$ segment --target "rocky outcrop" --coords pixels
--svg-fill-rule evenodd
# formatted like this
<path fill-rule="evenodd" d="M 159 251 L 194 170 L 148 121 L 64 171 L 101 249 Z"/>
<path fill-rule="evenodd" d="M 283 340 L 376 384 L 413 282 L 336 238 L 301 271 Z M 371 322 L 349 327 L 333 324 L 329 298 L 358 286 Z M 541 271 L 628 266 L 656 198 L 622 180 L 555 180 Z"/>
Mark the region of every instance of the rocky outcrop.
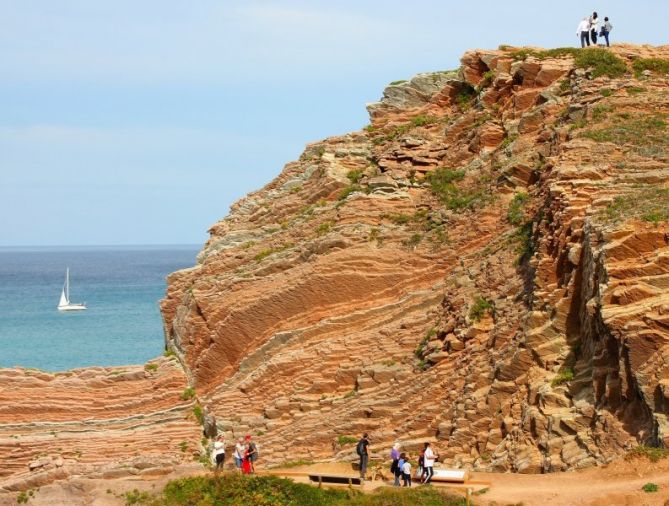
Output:
<path fill-rule="evenodd" d="M 380 455 L 396 439 L 412 450 L 425 440 L 434 441 L 450 464 L 524 472 L 556 471 L 606 462 L 637 444 L 664 444 L 666 437 L 666 373 L 668 242 L 666 219 L 636 213 L 634 203 L 668 184 L 666 134 L 660 133 L 647 143 L 646 115 L 653 114 L 658 132 L 665 132 L 669 88 L 666 77 L 649 72 L 642 82 L 631 75 L 592 78 L 599 70 L 575 61 L 576 52 L 509 48 L 466 53 L 459 72 L 423 74 L 409 81 L 390 84 L 379 103 L 368 105 L 372 124 L 362 131 L 312 144 L 269 185 L 236 203 L 227 217 L 215 225 L 195 267 L 172 274 L 163 308 L 167 346 L 178 355 L 208 412 L 215 415 L 219 429 L 233 437 L 250 431 L 258 435 L 267 464 L 296 459 L 352 458 L 351 437 L 368 430 Z M 621 46 L 611 50 L 627 64 L 646 56 L 669 58 L 669 48 Z"/>
<path fill-rule="evenodd" d="M 188 383 L 176 359 L 161 358 L 142 366 L 107 368 L 88 368 L 53 374 L 31 369 L 0 369 L 0 491 L 23 491 L 76 475 L 105 478 L 129 476 L 145 477 L 170 473 L 177 464 L 190 461 L 198 454 L 201 429 L 193 414 L 194 401 L 181 399 Z"/>

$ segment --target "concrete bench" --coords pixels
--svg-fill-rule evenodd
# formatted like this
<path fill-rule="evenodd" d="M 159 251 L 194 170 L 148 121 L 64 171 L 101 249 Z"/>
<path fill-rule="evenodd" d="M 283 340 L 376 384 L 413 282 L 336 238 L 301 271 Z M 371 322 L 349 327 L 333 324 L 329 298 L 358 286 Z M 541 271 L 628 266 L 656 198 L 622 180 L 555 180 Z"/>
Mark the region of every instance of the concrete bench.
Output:
<path fill-rule="evenodd" d="M 431 481 L 454 483 L 464 483 L 468 481 L 469 477 L 469 473 L 467 470 L 453 469 L 434 469 L 434 474 Z"/>

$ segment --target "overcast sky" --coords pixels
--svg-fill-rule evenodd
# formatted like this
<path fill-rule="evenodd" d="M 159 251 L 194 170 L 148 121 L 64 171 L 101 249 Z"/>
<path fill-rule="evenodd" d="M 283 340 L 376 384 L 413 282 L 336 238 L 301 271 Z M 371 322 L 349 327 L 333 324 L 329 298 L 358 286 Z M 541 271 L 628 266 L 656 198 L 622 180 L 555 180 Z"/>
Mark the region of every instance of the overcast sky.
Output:
<path fill-rule="evenodd" d="M 297 158 L 307 142 L 361 128 L 368 122 L 364 104 L 379 98 L 386 83 L 421 72 L 455 68 L 462 53 L 471 47 L 494 48 L 501 44 L 555 46 L 577 45 L 576 27 L 580 19 L 594 9 L 612 18 L 612 40 L 657 44 L 668 43 L 669 1 L 610 1 L 592 5 L 581 0 L 544 1 L 352 0 L 330 1 L 138 0 L 0 0 L 0 245 L 199 244 L 206 240 L 206 229 L 228 213 L 229 204 L 272 179 L 287 162 Z"/>

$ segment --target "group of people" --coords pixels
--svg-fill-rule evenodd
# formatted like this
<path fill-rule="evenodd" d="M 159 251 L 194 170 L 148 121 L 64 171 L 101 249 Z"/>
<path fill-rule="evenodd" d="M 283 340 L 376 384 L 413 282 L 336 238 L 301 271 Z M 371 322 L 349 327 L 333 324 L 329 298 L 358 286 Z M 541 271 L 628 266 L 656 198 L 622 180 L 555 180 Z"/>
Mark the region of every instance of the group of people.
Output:
<path fill-rule="evenodd" d="M 412 465 L 410 461 L 410 455 L 400 451 L 400 443 L 395 443 L 390 452 L 391 461 L 390 470 L 394 477 L 394 486 L 412 487 Z M 421 484 L 430 484 L 434 473 L 434 465 L 439 457 L 434 451 L 429 442 L 425 442 L 418 458 L 418 465 L 416 470 L 415 477 Z M 366 432 L 359 441 L 356 447 L 356 452 L 359 456 L 360 474 L 360 479 L 365 481 L 370 452 L 370 442 L 368 434 Z"/>
<path fill-rule="evenodd" d="M 600 29 L 599 24 L 598 12 L 594 12 L 590 17 L 585 17 L 579 24 L 577 30 L 577 34 L 580 38 L 582 48 L 590 45 L 591 39 L 593 45 L 597 45 L 597 40 L 598 36 L 604 38 L 606 42 L 606 47 L 610 47 L 609 40 L 609 35 L 613 28 L 608 17 L 604 17 L 604 22 Z"/>
<path fill-rule="evenodd" d="M 255 464 L 259 455 L 258 448 L 251 435 L 246 435 L 245 438 L 240 437 L 235 445 L 233 453 L 234 463 L 237 471 L 246 474 L 251 474 L 255 472 Z M 219 435 L 214 442 L 212 450 L 212 463 L 217 471 L 223 469 L 225 461 L 226 447 L 224 435 Z"/>

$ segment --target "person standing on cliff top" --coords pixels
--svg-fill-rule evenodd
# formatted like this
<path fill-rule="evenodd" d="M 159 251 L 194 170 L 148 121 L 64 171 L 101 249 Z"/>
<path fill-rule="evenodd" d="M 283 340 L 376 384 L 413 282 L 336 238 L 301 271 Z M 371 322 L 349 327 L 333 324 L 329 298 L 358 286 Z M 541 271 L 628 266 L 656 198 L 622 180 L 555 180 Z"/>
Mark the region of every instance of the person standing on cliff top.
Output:
<path fill-rule="evenodd" d="M 366 476 L 367 466 L 369 458 L 369 443 L 370 445 L 368 434 L 364 433 L 362 437 L 359 441 L 356 447 L 356 453 L 358 454 L 360 461 L 360 477 L 361 481 L 364 481 Z"/>
<path fill-rule="evenodd" d="M 580 36 L 581 42 L 581 47 L 590 46 L 589 36 L 590 30 L 590 23 L 588 18 L 584 18 L 580 23 L 577 28 L 577 36 Z"/>
<path fill-rule="evenodd" d="M 612 24 L 610 22 L 608 17 L 604 17 L 604 23 L 602 27 L 600 32 L 600 36 L 604 37 L 606 44 L 607 47 L 610 47 L 609 39 L 609 35 L 611 31 L 613 28 Z"/>
<path fill-rule="evenodd" d="M 597 45 L 598 23 L 598 16 L 597 12 L 593 12 L 589 19 L 590 29 L 590 34 L 592 41 L 593 45 Z"/>

